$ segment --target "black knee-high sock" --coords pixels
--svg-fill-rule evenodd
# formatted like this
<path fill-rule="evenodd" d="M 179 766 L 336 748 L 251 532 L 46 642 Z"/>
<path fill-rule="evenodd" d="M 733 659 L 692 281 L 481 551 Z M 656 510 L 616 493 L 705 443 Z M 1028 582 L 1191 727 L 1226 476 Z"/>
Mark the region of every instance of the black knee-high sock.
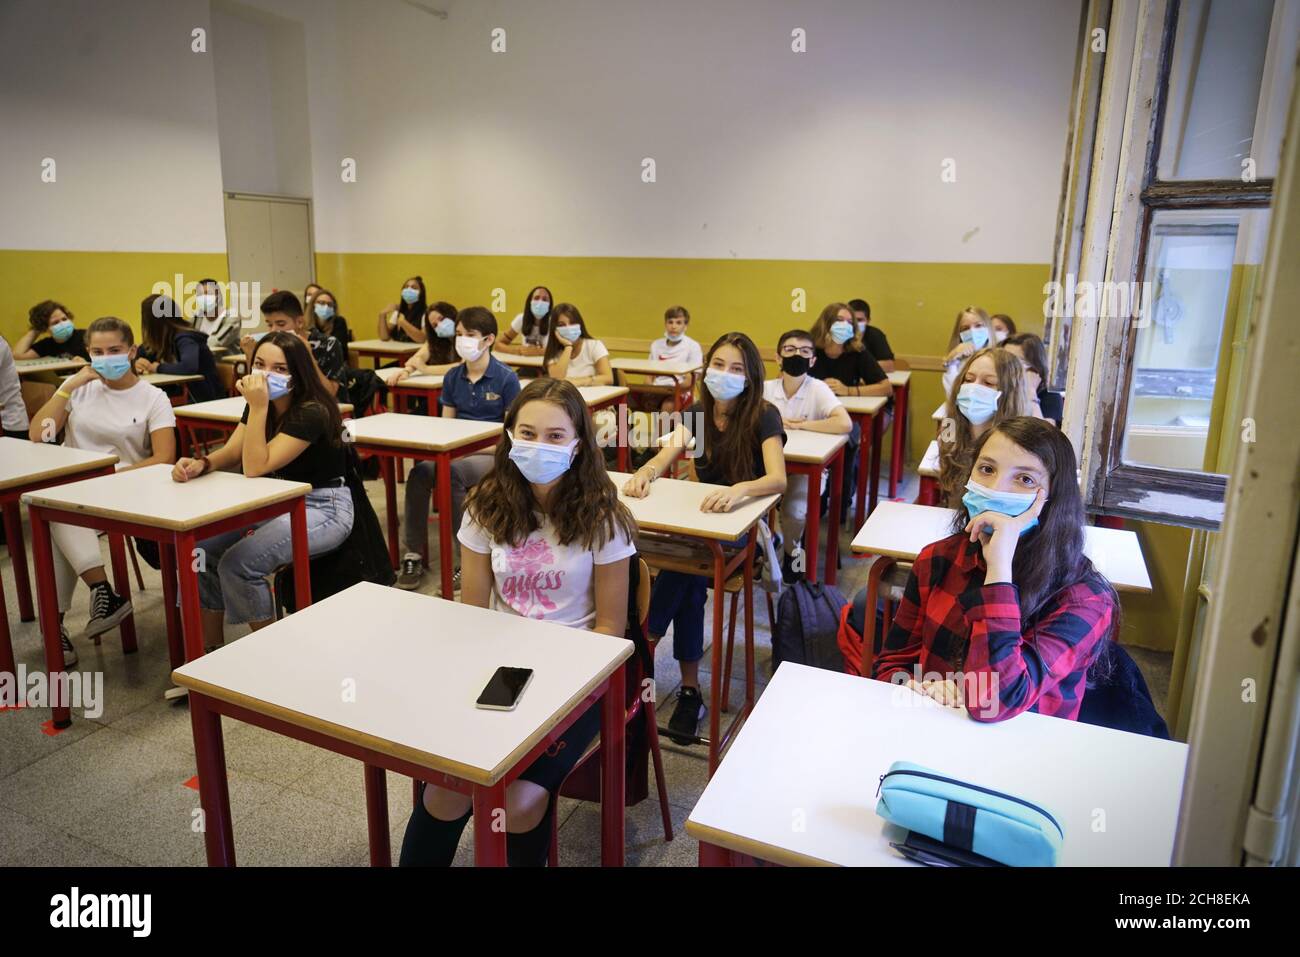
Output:
<path fill-rule="evenodd" d="M 452 864 L 462 834 L 472 815 L 472 808 L 459 818 L 452 821 L 441 820 L 431 815 L 425 807 L 422 794 L 409 820 L 404 836 L 399 858 L 399 867 L 448 867 Z"/>
<path fill-rule="evenodd" d="M 547 810 L 539 824 L 527 832 L 507 833 L 507 863 L 509 867 L 546 867 L 552 831 L 552 816 L 555 812 L 555 801 L 553 796 L 549 801 Z"/>

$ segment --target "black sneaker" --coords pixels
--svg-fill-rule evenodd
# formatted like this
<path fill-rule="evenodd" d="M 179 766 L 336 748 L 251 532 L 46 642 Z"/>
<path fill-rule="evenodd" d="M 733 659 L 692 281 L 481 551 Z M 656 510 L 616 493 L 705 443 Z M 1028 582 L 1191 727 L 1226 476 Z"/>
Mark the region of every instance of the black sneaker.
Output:
<path fill-rule="evenodd" d="M 402 559 L 400 572 L 396 581 L 396 587 L 406 590 L 415 590 L 419 588 L 425 575 L 425 570 L 421 556 L 417 553 L 407 553 Z"/>
<path fill-rule="evenodd" d="M 684 745 L 695 743 L 698 732 L 699 723 L 707 712 L 699 689 L 688 686 L 683 686 L 678 690 L 676 706 L 668 724 L 670 738 L 675 744 Z"/>
<path fill-rule="evenodd" d="M 63 661 L 65 669 L 75 666 L 78 662 L 79 658 L 77 653 L 64 626 L 60 624 L 60 639 L 63 655 Z"/>
<path fill-rule="evenodd" d="M 117 595 L 106 583 L 92 587 L 91 608 L 91 616 L 80 638 L 91 638 L 115 627 L 133 611 L 130 599 Z"/>

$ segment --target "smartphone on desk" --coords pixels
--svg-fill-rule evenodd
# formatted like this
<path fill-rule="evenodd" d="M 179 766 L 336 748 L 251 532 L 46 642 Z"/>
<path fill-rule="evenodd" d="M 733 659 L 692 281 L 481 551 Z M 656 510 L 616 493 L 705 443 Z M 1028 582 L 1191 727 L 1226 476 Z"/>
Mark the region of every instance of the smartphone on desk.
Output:
<path fill-rule="evenodd" d="M 483 690 L 476 702 L 477 707 L 484 709 L 506 711 L 514 710 L 533 676 L 533 669 L 524 668 L 499 667 Z"/>

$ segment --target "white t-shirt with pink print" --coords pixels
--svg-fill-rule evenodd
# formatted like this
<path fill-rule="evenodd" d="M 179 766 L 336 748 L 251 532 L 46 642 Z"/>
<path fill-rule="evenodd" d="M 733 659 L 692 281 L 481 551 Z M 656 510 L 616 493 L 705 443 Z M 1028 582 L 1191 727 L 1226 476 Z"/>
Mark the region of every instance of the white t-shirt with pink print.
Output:
<path fill-rule="evenodd" d="M 489 608 L 521 616 L 586 629 L 594 627 L 596 615 L 594 567 L 619 561 L 636 554 L 636 545 L 621 531 L 597 550 L 586 549 L 579 543 L 560 546 L 550 519 L 542 516 L 542 525 L 516 547 L 493 541 L 467 510 L 457 536 L 462 546 L 480 554 L 490 554 L 494 580 Z"/>

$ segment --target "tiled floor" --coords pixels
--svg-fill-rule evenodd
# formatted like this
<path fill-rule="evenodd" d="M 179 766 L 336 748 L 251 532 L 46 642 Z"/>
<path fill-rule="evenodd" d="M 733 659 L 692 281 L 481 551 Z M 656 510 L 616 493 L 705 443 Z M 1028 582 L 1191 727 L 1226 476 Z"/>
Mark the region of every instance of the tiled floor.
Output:
<path fill-rule="evenodd" d="M 187 707 L 162 701 L 169 683 L 159 575 L 142 564 L 147 590 L 134 596 L 140 652 L 124 657 L 115 631 L 100 646 L 78 641 L 79 671 L 104 673 L 103 713 L 93 720 L 76 713 L 71 728 L 53 735 L 46 733 L 47 711 L 27 708 L 0 712 L 0 865 L 198 865 L 205 862 L 196 791 L 186 785 L 195 773 Z M 368 861 L 362 775 L 358 762 L 228 720 L 224 724 L 237 860 L 244 865 L 365 865 Z M 682 827 L 707 781 L 703 747 L 680 748 L 664 741 L 664 759 L 675 837 L 665 844 L 657 801 L 652 797 L 627 812 L 627 861 L 632 866 L 695 865 L 696 845 Z M 563 798 L 560 805 L 560 862 L 565 865 L 597 865 L 600 857 L 599 808 Z M 31 671 L 44 669 L 37 624 L 18 622 L 13 576 L 6 550 L 0 562 L 17 660 Z M 392 844 L 396 855 L 410 808 L 411 792 L 408 779 L 388 775 Z M 666 640 L 658 648 L 655 678 L 664 722 L 681 677 Z M 1170 655 L 1134 651 L 1162 712 L 1169 679 Z M 755 611 L 759 689 L 765 682 L 770 656 L 770 631 L 764 600 L 756 594 Z M 845 555 L 838 585 L 850 597 L 866 580 L 866 565 Z M 86 590 L 80 589 L 69 617 L 69 631 L 76 635 L 86 616 Z M 472 825 L 462 841 L 457 863 L 472 863 Z M 370 482 L 370 499 L 383 520 L 382 485 Z M 910 501 L 916 490 L 913 476 L 898 495 Z M 437 576 L 429 575 L 424 590 L 433 594 Z M 743 696 L 743 684 L 735 680 L 732 699 Z M 847 553 L 850 536 L 842 536 L 841 551 Z"/>

